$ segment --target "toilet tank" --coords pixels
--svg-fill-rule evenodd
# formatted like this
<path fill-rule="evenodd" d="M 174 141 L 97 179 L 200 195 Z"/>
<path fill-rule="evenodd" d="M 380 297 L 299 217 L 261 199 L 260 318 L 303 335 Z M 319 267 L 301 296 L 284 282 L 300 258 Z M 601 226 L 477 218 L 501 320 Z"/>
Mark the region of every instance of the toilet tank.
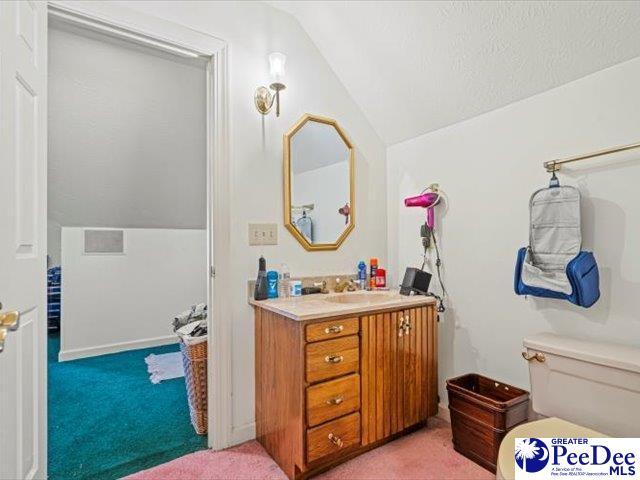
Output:
<path fill-rule="evenodd" d="M 539 352 L 545 355 L 529 361 L 532 407 L 536 413 L 549 417 L 558 417 L 614 437 L 640 437 L 640 348 L 622 345 L 581 340 L 549 333 L 542 333 L 525 338 L 523 343 L 529 358 Z"/>

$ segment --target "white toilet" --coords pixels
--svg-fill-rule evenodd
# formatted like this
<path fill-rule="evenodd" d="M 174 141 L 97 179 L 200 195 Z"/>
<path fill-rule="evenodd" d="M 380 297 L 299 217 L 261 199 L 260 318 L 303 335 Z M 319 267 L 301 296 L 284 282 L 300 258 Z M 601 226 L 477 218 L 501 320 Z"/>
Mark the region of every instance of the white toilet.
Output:
<path fill-rule="evenodd" d="M 640 348 L 580 340 L 548 333 L 528 337 L 524 341 L 530 371 L 532 408 L 535 413 L 546 418 L 521 425 L 510 431 L 501 442 L 496 475 L 497 479 L 515 479 L 514 446 L 515 438 L 543 437 L 640 437 Z"/>

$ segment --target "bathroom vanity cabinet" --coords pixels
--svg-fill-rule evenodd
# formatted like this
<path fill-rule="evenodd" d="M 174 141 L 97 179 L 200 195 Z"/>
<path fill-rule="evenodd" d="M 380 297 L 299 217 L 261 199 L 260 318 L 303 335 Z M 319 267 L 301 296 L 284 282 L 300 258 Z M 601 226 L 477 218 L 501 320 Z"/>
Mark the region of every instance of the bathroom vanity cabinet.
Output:
<path fill-rule="evenodd" d="M 424 425 L 428 417 L 437 415 L 437 314 L 431 299 L 422 296 L 420 305 L 416 299 L 409 307 L 382 310 L 380 306 L 354 314 L 307 320 L 293 319 L 278 311 L 270 310 L 255 302 L 256 437 L 290 479 L 306 478 Z"/>

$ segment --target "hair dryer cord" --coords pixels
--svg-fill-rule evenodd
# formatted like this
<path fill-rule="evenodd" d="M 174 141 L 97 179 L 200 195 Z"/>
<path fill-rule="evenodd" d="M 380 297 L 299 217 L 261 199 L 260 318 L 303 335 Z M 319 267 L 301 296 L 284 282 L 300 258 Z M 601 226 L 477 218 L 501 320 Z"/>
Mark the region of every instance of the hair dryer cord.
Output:
<path fill-rule="evenodd" d="M 437 308 L 438 312 L 445 312 L 444 300 L 447 294 L 442 278 L 441 272 L 441 268 L 442 264 L 436 239 L 435 234 L 433 229 L 428 229 L 435 248 L 436 256 L 436 267 L 438 279 L 442 292 L 442 298 L 436 295 L 432 295 L 438 299 L 438 306 Z M 423 261 L 421 269 L 424 270 L 426 262 L 429 243 L 427 238 L 423 237 L 423 242 L 424 250 Z"/>

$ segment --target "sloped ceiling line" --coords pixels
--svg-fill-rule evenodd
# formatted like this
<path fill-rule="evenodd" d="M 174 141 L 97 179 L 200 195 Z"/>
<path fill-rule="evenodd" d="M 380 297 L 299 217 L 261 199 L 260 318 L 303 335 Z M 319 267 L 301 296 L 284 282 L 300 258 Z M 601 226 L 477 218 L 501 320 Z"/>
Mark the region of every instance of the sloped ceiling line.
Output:
<path fill-rule="evenodd" d="M 307 32 L 385 143 L 391 145 L 504 106 L 559 86 L 640 55 L 640 1 L 576 1 L 570 2 L 532 1 L 524 2 L 424 1 L 303 1 L 273 0 L 268 3 L 293 15 Z"/>

